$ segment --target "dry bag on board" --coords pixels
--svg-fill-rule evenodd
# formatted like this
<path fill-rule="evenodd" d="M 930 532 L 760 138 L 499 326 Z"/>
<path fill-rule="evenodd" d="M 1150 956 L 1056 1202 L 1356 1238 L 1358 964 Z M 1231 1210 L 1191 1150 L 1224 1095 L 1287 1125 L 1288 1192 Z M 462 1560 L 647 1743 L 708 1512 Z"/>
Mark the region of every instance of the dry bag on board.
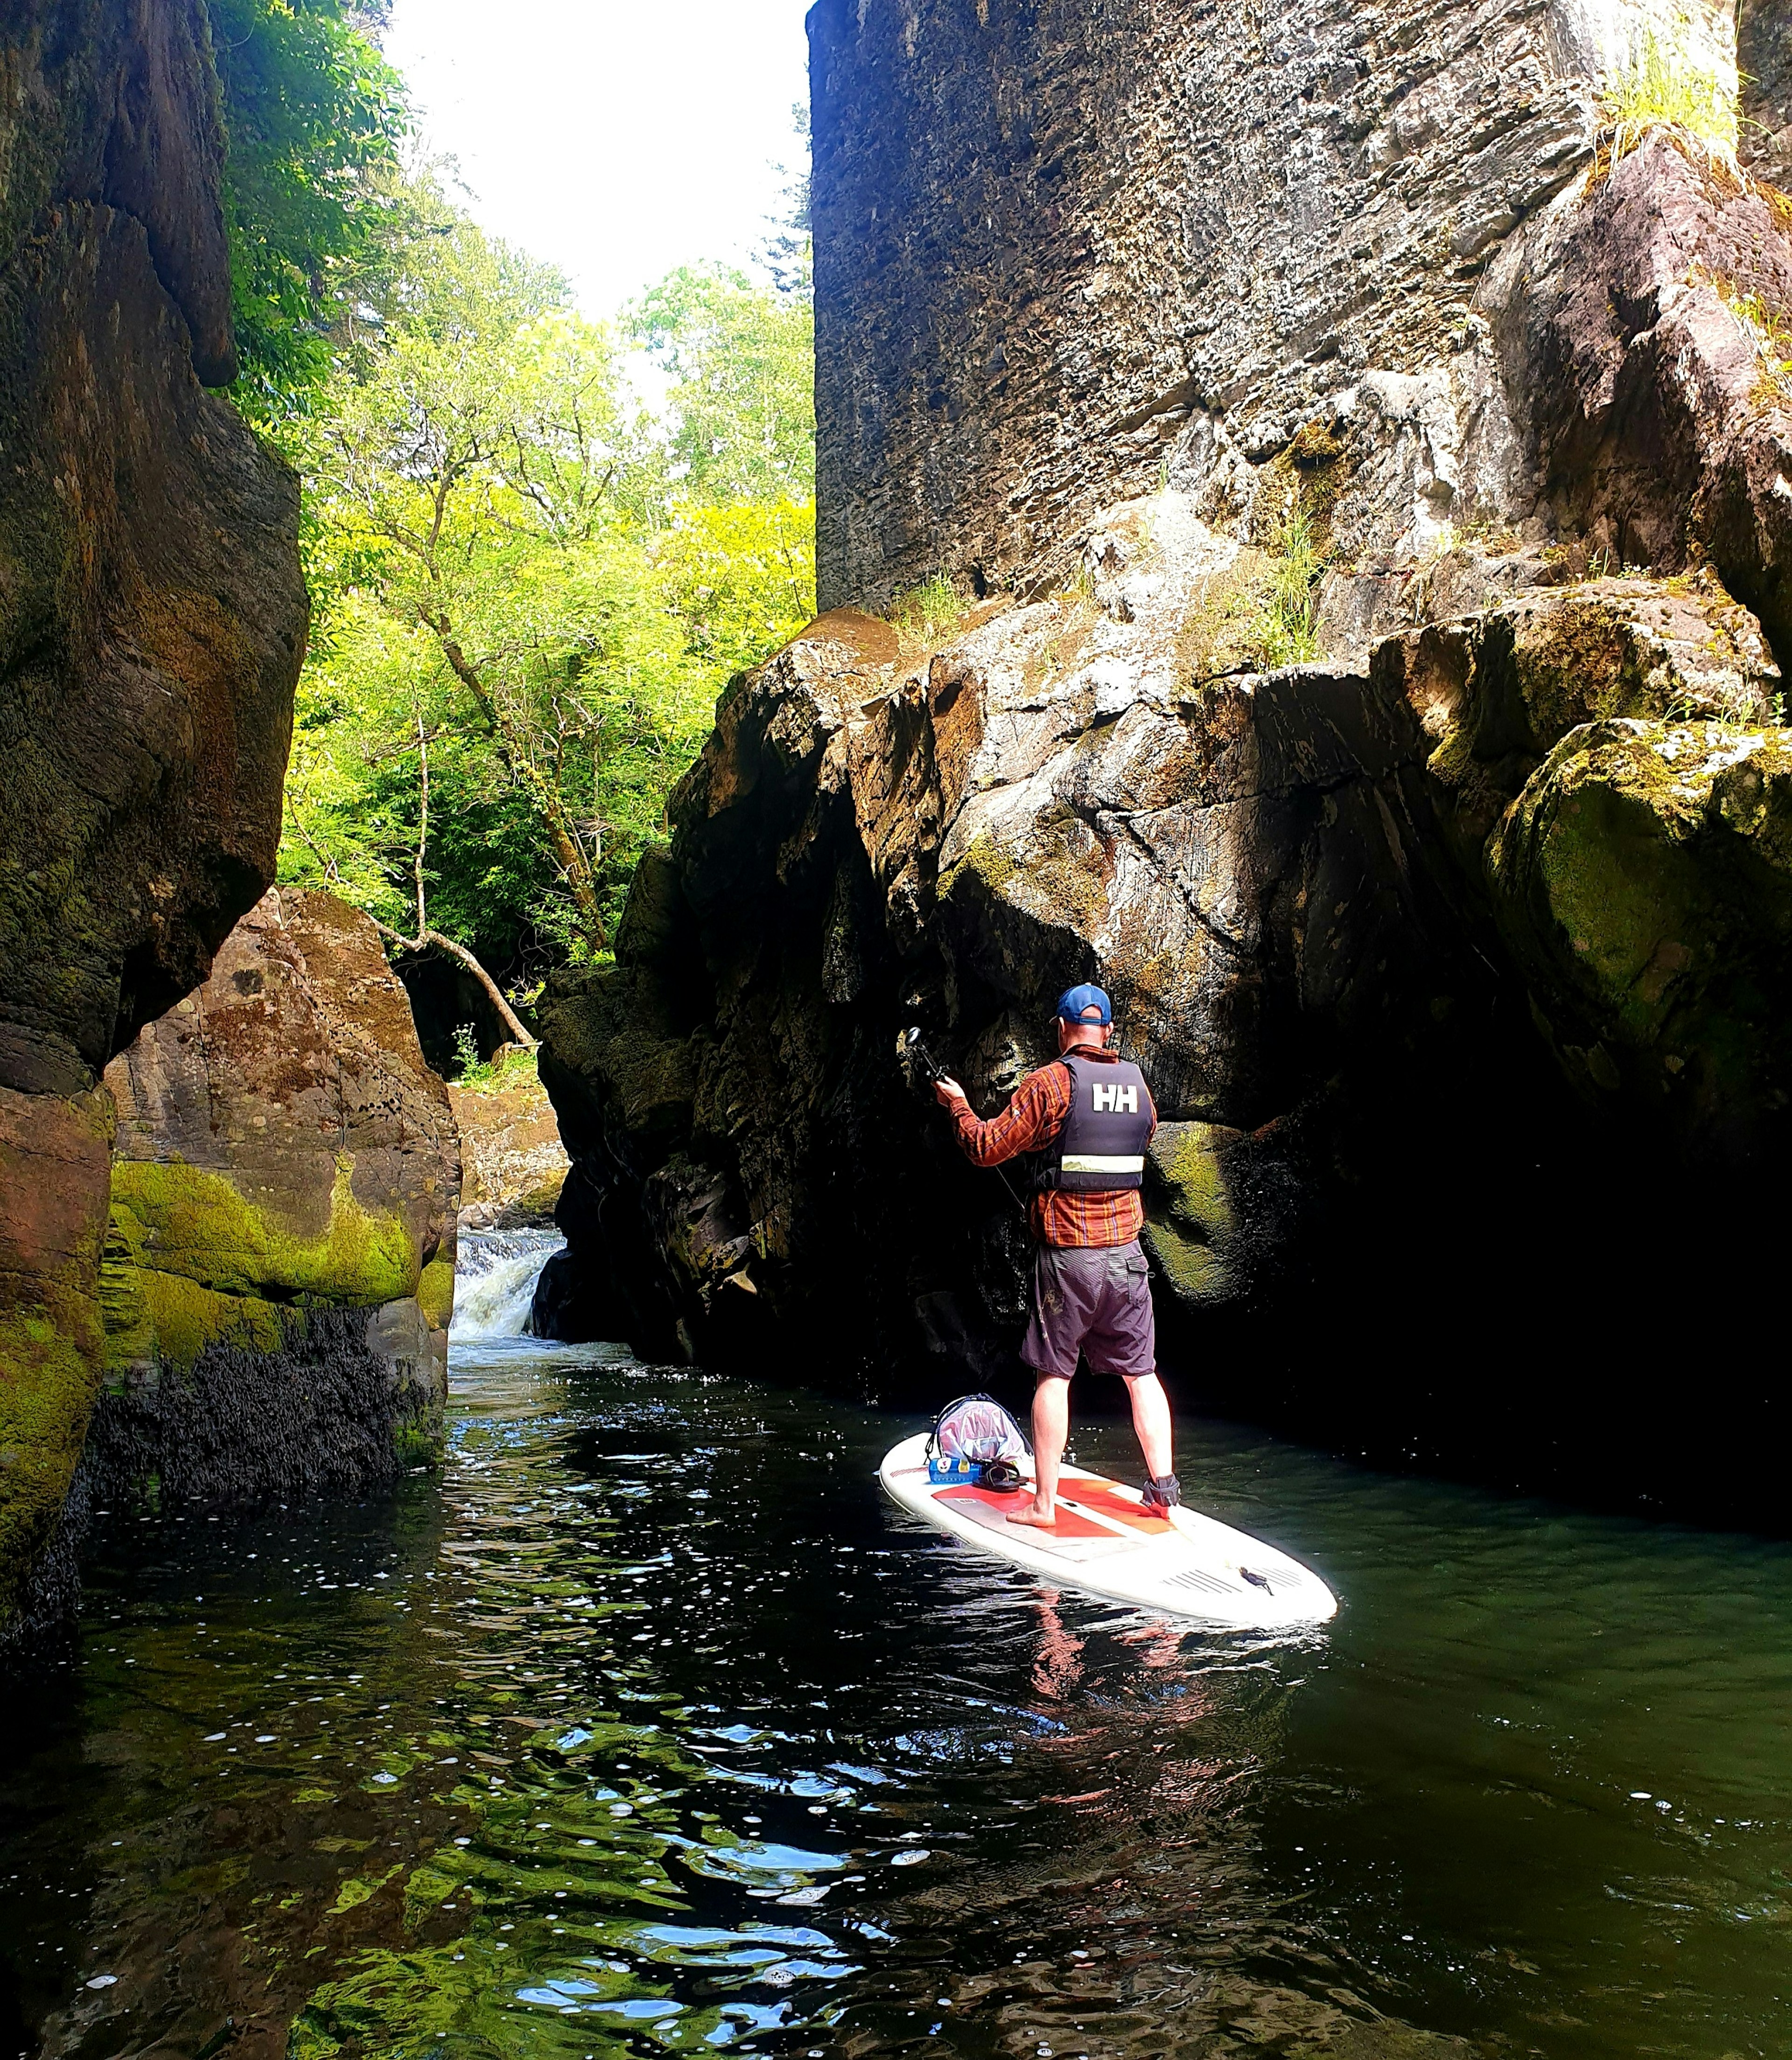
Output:
<path fill-rule="evenodd" d="M 1013 1492 L 1024 1484 L 1020 1461 L 1032 1457 L 1031 1443 L 1008 1412 L 988 1395 L 979 1393 L 960 1398 L 944 1407 L 935 1419 L 927 1447 L 929 1480 L 934 1483 L 962 1483 Z"/>

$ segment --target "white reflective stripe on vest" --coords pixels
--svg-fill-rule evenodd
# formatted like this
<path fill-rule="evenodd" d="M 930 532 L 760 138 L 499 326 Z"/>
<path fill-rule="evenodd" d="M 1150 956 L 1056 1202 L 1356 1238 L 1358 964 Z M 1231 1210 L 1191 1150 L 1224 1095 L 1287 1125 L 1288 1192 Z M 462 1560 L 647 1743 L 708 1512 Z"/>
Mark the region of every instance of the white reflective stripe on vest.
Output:
<path fill-rule="evenodd" d="M 1143 1156 L 1111 1156 L 1086 1155 L 1067 1155 L 1062 1159 L 1060 1169 L 1064 1173 L 1139 1174 L 1143 1172 L 1145 1163 Z"/>

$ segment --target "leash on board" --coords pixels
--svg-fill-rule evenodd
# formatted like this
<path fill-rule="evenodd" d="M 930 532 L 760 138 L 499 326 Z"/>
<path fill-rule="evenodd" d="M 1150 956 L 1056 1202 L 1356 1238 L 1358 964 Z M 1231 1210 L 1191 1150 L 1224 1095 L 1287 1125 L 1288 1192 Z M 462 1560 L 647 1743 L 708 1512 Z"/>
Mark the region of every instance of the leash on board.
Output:
<path fill-rule="evenodd" d="M 914 1061 L 931 1084 L 948 1076 L 946 1070 L 933 1059 L 925 1045 L 920 1028 L 915 1025 L 904 1032 L 904 1046 L 906 1054 Z M 1024 1220 L 1029 1214 L 1025 1200 L 1015 1188 L 1003 1167 L 997 1165 L 993 1169 Z"/>

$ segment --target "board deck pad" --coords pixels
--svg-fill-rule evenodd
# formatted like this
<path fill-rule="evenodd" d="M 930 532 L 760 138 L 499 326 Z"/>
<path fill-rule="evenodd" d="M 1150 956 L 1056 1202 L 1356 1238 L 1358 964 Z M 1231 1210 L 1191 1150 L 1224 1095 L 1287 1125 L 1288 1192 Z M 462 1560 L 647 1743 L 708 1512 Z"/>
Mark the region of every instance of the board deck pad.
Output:
<path fill-rule="evenodd" d="M 1056 1522 L 1051 1530 L 1009 1523 L 1009 1513 L 1024 1505 L 1032 1485 L 1007 1495 L 964 1483 L 934 1483 L 928 1477 L 925 1433 L 894 1447 L 880 1467 L 880 1483 L 900 1506 L 972 1547 L 1052 1580 L 1116 1599 L 1241 1628 L 1291 1628 L 1324 1622 L 1336 1612 L 1336 1599 L 1319 1577 L 1279 1549 L 1188 1508 L 1163 1514 L 1145 1505 L 1139 1491 L 1102 1475 L 1068 1465 L 1062 1471 Z"/>
<path fill-rule="evenodd" d="M 1077 1509 L 1092 1511 L 1137 1531 L 1155 1535 L 1168 1535 L 1175 1527 L 1169 1519 L 1147 1512 L 1139 1500 L 1128 1501 L 1114 1485 L 1094 1476 L 1079 1475 L 1060 1495 L 1060 1500 L 1069 1500 Z"/>
<path fill-rule="evenodd" d="M 1041 1548 L 1071 1562 L 1135 1549 L 1135 1540 L 1060 1504 L 1052 1531 L 1032 1526 L 1027 1533 Z M 992 1530 L 1009 1531 L 1008 1513 L 1029 1499 L 1027 1494 L 998 1495 L 972 1487 L 960 1486 L 941 1488 L 936 1499 Z"/>

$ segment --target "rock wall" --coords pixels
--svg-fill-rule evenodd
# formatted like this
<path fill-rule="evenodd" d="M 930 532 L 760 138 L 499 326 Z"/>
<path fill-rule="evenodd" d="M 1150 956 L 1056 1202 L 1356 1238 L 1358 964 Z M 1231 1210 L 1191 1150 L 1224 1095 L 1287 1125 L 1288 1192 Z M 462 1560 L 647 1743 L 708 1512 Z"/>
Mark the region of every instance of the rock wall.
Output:
<path fill-rule="evenodd" d="M 102 1359 L 98 1268 L 106 1229 L 108 1116 L 96 1081 L 119 1046 L 205 977 L 212 952 L 272 878 L 292 699 L 308 618 L 296 547 L 297 483 L 206 385 L 234 375 L 215 78 L 202 0 L 18 0 L 0 17 L 0 1627 L 67 1493 Z"/>
<path fill-rule="evenodd" d="M 1778 678 L 1755 623 L 1712 581 L 1598 581 L 1531 592 L 1477 617 L 1383 641 L 1362 668 L 1311 667 L 1190 687 L 1178 677 L 1178 625 L 1203 561 L 1168 553 L 1157 605 L 1120 621 L 1081 597 L 1000 609 L 923 663 L 905 663 L 885 625 L 832 616 L 729 696 L 703 762 L 679 800 L 673 845 L 638 880 L 613 971 L 561 975 L 544 1002 L 545 1068 L 575 1160 L 560 1211 L 570 1249 L 544 1273 L 536 1326 L 550 1335 L 625 1336 L 647 1355 L 872 1382 L 907 1407 L 1013 1371 L 1026 1233 L 1009 1196 L 960 1160 L 898 1040 L 914 1021 L 986 1113 L 1048 1052 L 1050 1001 L 1072 979 L 1103 980 L 1165 1115 L 1147 1179 L 1148 1234 L 1170 1362 L 1203 1406 L 1276 1415 L 1387 1451 L 1461 1451 L 1465 1415 L 1488 1463 L 1600 1468 L 1684 1495 L 1761 1485 L 1735 1459 L 1734 1417 L 1671 1441 L 1646 1415 L 1612 1424 L 1606 1366 L 1653 1367 L 1703 1315 L 1598 1291 L 1681 1222 L 1719 1238 L 1766 1234 L 1785 1126 L 1783 1010 L 1792 998 L 1792 749 L 1770 718 Z M 1170 541 L 1186 513 L 1168 495 L 1124 515 Z M 1471 1314 L 1497 1279 L 1526 1312 L 1479 1327 Z"/>
<path fill-rule="evenodd" d="M 1014 1366 L 1026 1241 L 1015 1202 L 958 1158 L 897 1040 L 914 1021 L 986 1112 L 1046 1052 L 1050 1000 L 1072 979 L 1100 979 L 1165 1114 L 1146 1193 L 1166 1357 L 1190 1396 L 1372 1448 L 1735 1514 L 1782 1508 L 1772 1384 L 1727 1379 L 1717 1408 L 1674 1407 L 1675 1371 L 1709 1351 L 1709 1306 L 1662 1280 L 1686 1245 L 1738 1250 L 1785 1234 L 1786 1012 L 1792 997 L 1791 760 L 1777 657 L 1792 653 L 1792 395 L 1772 350 L 1772 310 L 1792 307 L 1792 202 L 1702 138 L 1656 120 L 1614 134 L 1596 90 L 1665 43 L 1735 100 L 1733 14 L 1607 4 L 1215 10 L 1150 5 L 823 4 L 812 15 L 824 590 L 876 603 L 939 567 L 983 600 L 941 637 L 912 609 L 837 609 L 725 697 L 704 758 L 675 797 L 672 845 L 638 874 L 611 969 L 561 975 L 543 1000 L 543 1068 L 573 1160 L 537 1327 L 702 1361 L 867 1377 L 913 1407 Z"/>
<path fill-rule="evenodd" d="M 490 1077 L 475 1084 L 450 1084 L 449 1090 L 461 1147 L 463 1172 L 460 1224 L 463 1229 L 505 1230 L 544 1228 L 550 1224 L 569 1165 L 551 1102 L 538 1077 L 534 1058 L 521 1047 L 500 1047 Z"/>
<path fill-rule="evenodd" d="M 445 1087 L 424 1063 L 406 999 L 369 918 L 326 894 L 275 890 L 225 940 L 206 982 L 140 1035 L 105 1075 L 118 1111 L 110 1225 L 102 1273 L 107 1373 L 90 1454 L 115 1495 L 153 1475 L 166 1499 L 216 1503 L 365 1488 L 432 1455 L 441 1440 L 460 1180 L 459 1147 Z"/>
<path fill-rule="evenodd" d="M 1728 0 L 1412 0 L 1399 6 L 1310 0 L 1265 9 L 1157 0 L 1051 0 L 1019 10 L 976 0 L 823 1 L 812 13 L 819 452 L 818 577 L 823 605 L 880 603 L 939 569 L 983 589 L 1065 577 L 1089 520 L 1112 501 L 1272 459 L 1304 421 L 1371 372 L 1428 382 L 1385 409 L 1381 440 L 1408 490 L 1384 492 L 1364 541 L 1391 546 L 1425 524 L 1531 521 L 1535 495 L 1478 312 L 1482 277 L 1518 232 L 1583 174 L 1596 150 L 1598 85 L 1634 62 L 1645 34 L 1735 94 L 1735 29 Z M 1433 439 L 1451 447 L 1443 466 L 1425 460 Z"/>
<path fill-rule="evenodd" d="M 1779 0 L 1742 0 L 1738 15 L 1738 64 L 1742 82 L 1742 156 L 1752 171 L 1785 189 L 1792 190 L 1792 17 Z"/>

